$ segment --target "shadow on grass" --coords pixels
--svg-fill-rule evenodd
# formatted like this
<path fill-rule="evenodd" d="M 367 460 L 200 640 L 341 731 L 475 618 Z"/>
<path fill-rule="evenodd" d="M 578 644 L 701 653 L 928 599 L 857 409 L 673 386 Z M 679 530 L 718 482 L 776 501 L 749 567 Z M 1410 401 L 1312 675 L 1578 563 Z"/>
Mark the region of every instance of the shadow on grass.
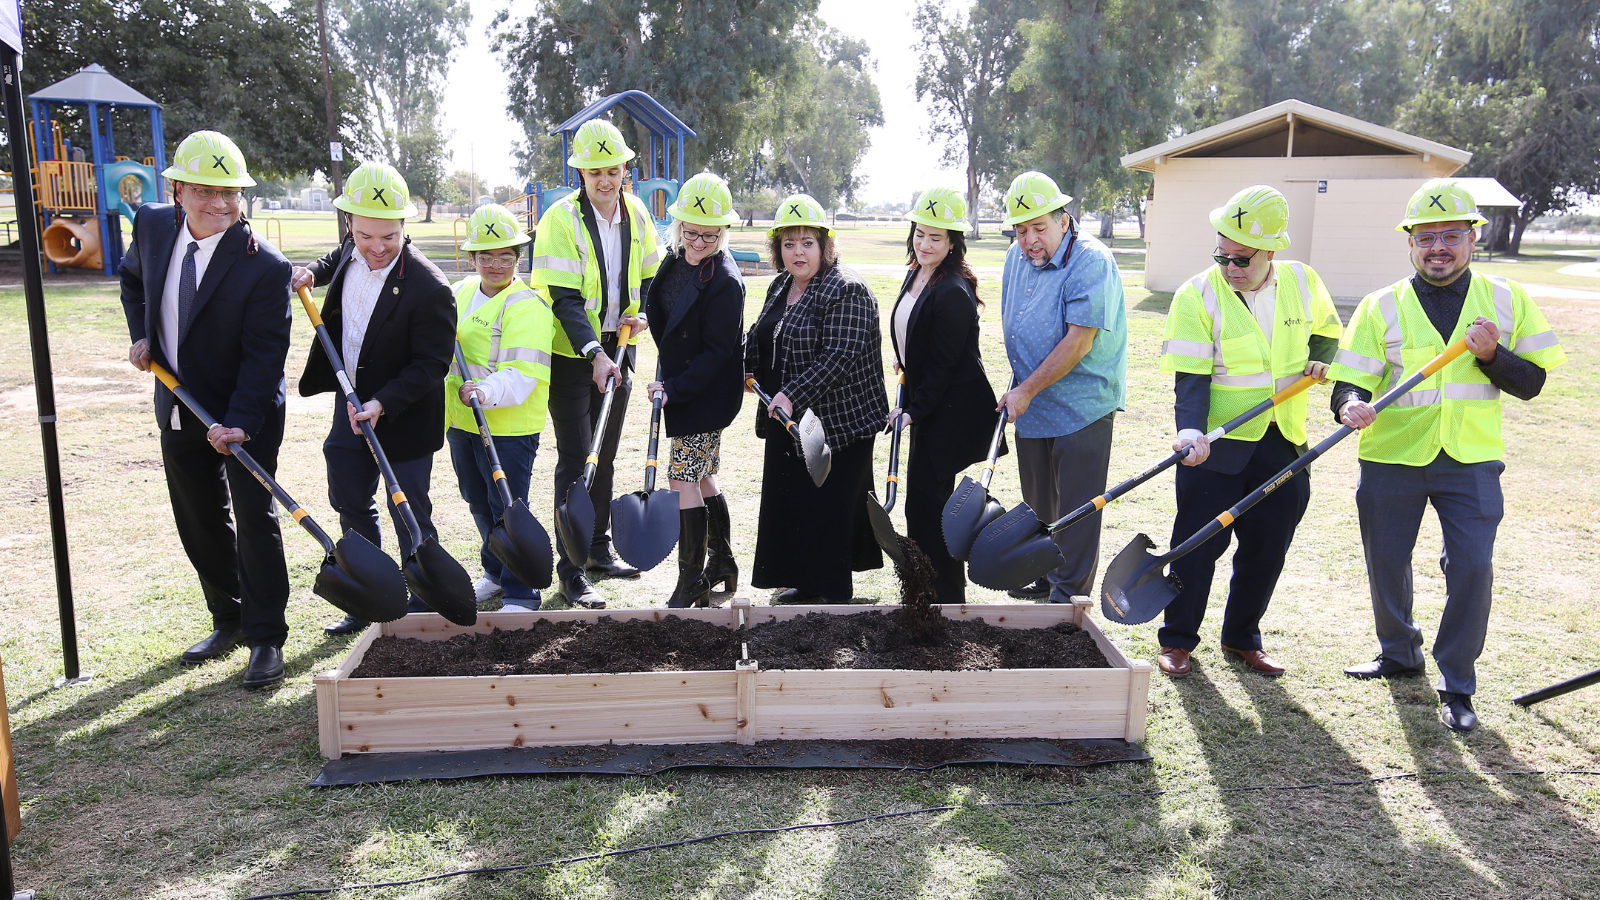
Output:
<path fill-rule="evenodd" d="M 1152 292 L 1146 298 L 1134 306 L 1134 310 L 1162 315 L 1166 315 L 1173 299 L 1173 293 L 1167 292 Z"/>

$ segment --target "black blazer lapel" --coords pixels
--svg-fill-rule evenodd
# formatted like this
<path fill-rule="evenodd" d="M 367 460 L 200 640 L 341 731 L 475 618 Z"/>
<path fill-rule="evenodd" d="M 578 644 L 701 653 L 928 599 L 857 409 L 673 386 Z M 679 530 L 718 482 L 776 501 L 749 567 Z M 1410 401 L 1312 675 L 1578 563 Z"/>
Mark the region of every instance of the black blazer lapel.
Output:
<path fill-rule="evenodd" d="M 245 227 L 241 221 L 229 229 L 219 242 L 207 266 L 206 272 L 197 288 L 196 298 L 188 321 L 180 322 L 179 343 L 183 341 L 194 320 L 199 316 L 201 310 L 213 295 L 242 251 L 245 240 Z"/>
<path fill-rule="evenodd" d="M 705 267 L 714 264 L 714 257 L 707 257 L 700 265 L 691 267 L 694 271 L 685 287 L 673 301 L 673 306 L 664 330 L 669 332 L 678 325 L 696 302 L 708 281 L 703 281 L 701 275 Z M 676 264 L 685 266 L 689 265 L 685 260 L 679 259 Z"/>
<path fill-rule="evenodd" d="M 161 343 L 161 312 L 166 280 L 170 267 L 173 248 L 182 229 L 181 223 L 178 229 L 160 227 L 148 230 L 154 231 L 151 243 L 140 248 L 140 252 L 145 254 L 145 322 L 146 334 L 153 357 L 170 369 L 174 368 L 172 362 L 176 354 L 176 348 L 166 349 Z"/>

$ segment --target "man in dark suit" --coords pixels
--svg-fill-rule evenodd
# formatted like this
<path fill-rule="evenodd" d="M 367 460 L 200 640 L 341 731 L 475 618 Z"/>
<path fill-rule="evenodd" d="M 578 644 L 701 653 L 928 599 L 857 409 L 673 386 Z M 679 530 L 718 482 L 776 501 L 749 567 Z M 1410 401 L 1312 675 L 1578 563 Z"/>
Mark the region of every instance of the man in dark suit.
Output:
<path fill-rule="evenodd" d="M 289 587 L 280 531 L 269 494 L 231 454 L 230 444 L 246 443 L 249 454 L 270 473 L 274 472 L 285 423 L 284 364 L 290 340 L 289 293 L 290 264 L 275 247 L 256 237 L 240 212 L 240 189 L 254 185 L 238 147 L 224 135 L 203 130 L 184 139 L 163 176 L 172 180 L 176 205 L 146 204 L 136 214 L 133 239 L 121 265 L 121 298 L 131 338 L 129 361 L 143 372 L 155 361 L 172 372 L 219 423 L 209 428 L 157 381 L 154 402 L 164 466 L 179 537 L 199 579 L 212 619 L 213 633 L 183 653 L 184 662 L 198 663 L 226 655 L 243 637 L 252 649 L 242 684 L 255 689 L 283 680 L 282 646 L 288 634 L 285 616 Z"/>
<path fill-rule="evenodd" d="M 331 505 L 340 513 L 341 525 L 380 546 L 379 519 L 374 497 L 381 474 L 357 422 L 369 421 L 426 538 L 435 536 L 429 496 L 432 457 L 444 442 L 444 380 L 452 353 L 456 318 L 452 291 L 446 278 L 404 235 L 404 219 L 416 213 L 403 177 L 389 165 L 368 162 L 355 169 L 334 205 L 350 217 L 349 235 L 339 246 L 305 268 L 294 268 L 292 288 L 329 285 L 321 314 L 359 397 L 366 398 L 360 410 L 347 404 L 331 363 L 320 343 L 314 343 L 298 390 L 303 397 L 331 391 L 337 394 L 330 431 L 324 445 Z M 389 508 L 403 559 L 417 544 L 391 500 Z M 370 623 L 348 616 L 324 631 L 337 635 L 359 632 Z M 430 610 L 413 595 L 411 611 Z"/>

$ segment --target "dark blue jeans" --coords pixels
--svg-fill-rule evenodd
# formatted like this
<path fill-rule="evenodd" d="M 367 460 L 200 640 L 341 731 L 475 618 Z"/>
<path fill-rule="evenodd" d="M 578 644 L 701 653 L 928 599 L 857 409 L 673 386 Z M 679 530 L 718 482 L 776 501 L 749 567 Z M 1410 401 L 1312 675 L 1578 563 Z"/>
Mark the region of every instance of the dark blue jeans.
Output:
<path fill-rule="evenodd" d="M 452 427 L 447 432 L 452 461 L 463 499 L 467 502 L 481 537 L 486 539 L 491 529 L 503 515 L 504 507 L 498 488 L 494 485 L 492 468 L 479 434 Z M 493 440 L 512 496 L 526 505 L 532 466 L 537 452 L 540 434 L 518 436 L 494 436 Z M 506 599 L 534 599 L 540 596 L 538 591 L 522 583 L 486 548 L 479 551 L 484 572 L 503 587 Z"/>

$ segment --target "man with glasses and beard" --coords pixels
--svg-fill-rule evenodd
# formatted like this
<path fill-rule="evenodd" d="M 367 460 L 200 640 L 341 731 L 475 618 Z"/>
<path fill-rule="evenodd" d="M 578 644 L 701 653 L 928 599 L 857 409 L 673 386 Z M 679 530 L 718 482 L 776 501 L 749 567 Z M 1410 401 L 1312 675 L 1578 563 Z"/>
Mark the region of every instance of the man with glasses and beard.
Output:
<path fill-rule="evenodd" d="M 1422 636 L 1412 617 L 1412 554 L 1425 507 L 1431 502 L 1439 518 L 1445 547 L 1441 563 L 1446 583 L 1446 603 L 1432 652 L 1440 673 L 1438 685 L 1443 725 L 1461 733 L 1475 729 L 1475 662 L 1483 648 L 1491 602 L 1494 540 L 1503 511 L 1502 488 L 1501 392 L 1529 401 L 1541 392 L 1548 370 L 1566 360 L 1558 338 L 1522 286 L 1502 277 L 1472 272 L 1469 267 L 1479 225 L 1487 224 L 1466 187 L 1449 179 L 1434 179 L 1414 194 L 1398 230 L 1407 232 L 1415 275 L 1365 297 L 1353 315 L 1329 374 L 1336 380 L 1331 407 L 1341 423 L 1360 430 L 1360 478 L 1356 498 L 1380 652 L 1374 660 L 1344 669 L 1350 677 L 1365 679 L 1423 675 Z M 1464 337 L 1468 351 L 1377 414 L 1369 401 Z"/>
<path fill-rule="evenodd" d="M 1303 391 L 1213 443 L 1204 435 L 1309 374 L 1323 379 L 1336 350 L 1341 325 L 1328 290 L 1314 270 L 1300 262 L 1275 260 L 1276 252 L 1289 247 L 1287 201 L 1281 192 L 1261 184 L 1243 189 L 1209 216 L 1218 236 L 1213 265 L 1177 290 L 1168 314 L 1161 370 L 1175 374 L 1176 451 L 1189 449 L 1176 475 L 1177 509 L 1171 544 L 1176 546 L 1293 462 L 1306 448 L 1307 399 Z M 1302 471 L 1229 527 L 1171 565 L 1183 588 L 1165 611 L 1157 666 L 1170 677 L 1187 676 L 1205 613 L 1216 562 L 1236 535 L 1238 544 L 1220 638 L 1222 650 L 1259 674 L 1275 678 L 1286 669 L 1263 650 L 1260 626 L 1310 496 L 1309 473 Z"/>

